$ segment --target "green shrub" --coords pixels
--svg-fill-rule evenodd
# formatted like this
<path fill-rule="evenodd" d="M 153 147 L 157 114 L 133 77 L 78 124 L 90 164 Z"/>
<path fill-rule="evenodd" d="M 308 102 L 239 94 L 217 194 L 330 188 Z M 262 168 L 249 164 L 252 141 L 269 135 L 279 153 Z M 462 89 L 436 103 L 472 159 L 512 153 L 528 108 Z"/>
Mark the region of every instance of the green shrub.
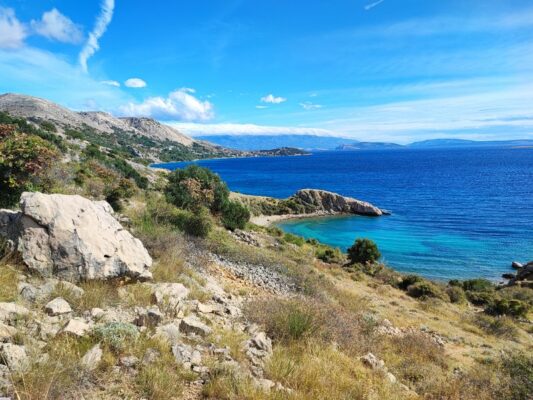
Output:
<path fill-rule="evenodd" d="M 301 237 L 290 233 L 286 233 L 283 238 L 283 239 L 285 242 L 293 244 L 299 247 L 303 246 L 305 243 L 305 239 Z"/>
<path fill-rule="evenodd" d="M 41 121 L 40 127 L 46 131 L 51 132 L 57 132 L 57 128 L 56 127 L 52 122 L 48 121 L 43 121 L 42 123 Z"/>
<path fill-rule="evenodd" d="M 100 341 L 109 347 L 114 353 L 120 353 L 133 346 L 139 337 L 139 333 L 136 327 L 132 324 L 119 322 L 112 322 L 95 328 L 93 332 L 95 339 Z"/>
<path fill-rule="evenodd" d="M 400 283 L 399 281 L 398 287 L 403 290 L 407 290 L 409 286 L 426 281 L 422 277 L 418 275 L 411 274 L 402 277 Z"/>
<path fill-rule="evenodd" d="M 334 248 L 322 246 L 315 251 L 315 257 L 326 263 L 342 263 L 342 253 L 338 248 Z"/>
<path fill-rule="evenodd" d="M 112 207 L 116 212 L 122 211 L 122 205 L 121 201 L 125 199 L 131 198 L 135 192 L 134 184 L 131 180 L 123 178 L 120 181 L 117 186 L 114 186 L 105 190 L 106 200 Z"/>
<path fill-rule="evenodd" d="M 9 207 L 15 205 L 18 201 L 23 191 L 30 191 L 43 190 L 49 185 L 46 185 L 46 174 L 49 170 L 53 162 L 59 155 L 52 145 L 37 136 L 24 134 L 15 132 L 0 141 L 0 207 Z"/>
<path fill-rule="evenodd" d="M 247 223 L 250 219 L 250 213 L 247 207 L 238 202 L 232 201 L 226 201 L 223 206 L 222 211 L 222 222 L 225 227 L 230 230 L 240 229 L 244 229 Z"/>
<path fill-rule="evenodd" d="M 463 281 L 462 285 L 464 290 L 466 291 L 479 292 L 486 292 L 494 289 L 495 288 L 494 284 L 490 281 L 485 279 L 479 278 L 478 279 L 474 279 Z"/>
<path fill-rule="evenodd" d="M 494 292 L 484 292 L 470 291 L 466 291 L 466 296 L 469 302 L 473 304 L 478 306 L 482 306 L 490 304 L 494 301 L 496 296 Z"/>
<path fill-rule="evenodd" d="M 507 339 L 515 339 L 518 334 L 518 330 L 514 324 L 511 318 L 503 317 L 495 317 L 478 313 L 472 319 L 472 323 L 480 328 L 487 333 L 494 336 Z"/>
<path fill-rule="evenodd" d="M 501 362 L 502 369 L 506 372 L 510 379 L 509 386 L 511 394 L 513 400 L 530 400 L 533 393 L 533 356 L 530 354 L 523 354 L 515 352 L 503 356 Z"/>
<path fill-rule="evenodd" d="M 180 208 L 189 209 L 194 209 L 202 206 L 208 208 L 213 212 L 217 212 L 221 211 L 229 196 L 229 190 L 226 185 L 219 176 L 208 169 L 195 165 L 191 165 L 184 169 L 179 169 L 171 173 L 168 178 L 168 183 L 165 189 L 165 194 L 169 202 Z"/>
<path fill-rule="evenodd" d="M 489 314 L 498 316 L 503 315 L 507 315 L 517 317 L 525 317 L 529 310 L 529 305 L 523 301 L 511 299 L 512 300 L 504 299 L 497 299 L 486 307 L 485 311 Z"/>
<path fill-rule="evenodd" d="M 355 240 L 355 244 L 348 249 L 348 257 L 351 263 L 372 263 L 378 260 L 381 256 L 376 243 L 369 239 L 364 238 L 360 238 Z"/>
<path fill-rule="evenodd" d="M 195 236 L 204 238 L 207 237 L 212 228 L 212 222 L 208 212 L 204 207 L 192 213 L 187 219 L 186 217 L 183 223 L 183 230 L 188 234 Z"/>
<path fill-rule="evenodd" d="M 451 303 L 461 304 L 466 302 L 466 296 L 464 291 L 462 287 L 454 286 L 448 286 L 445 291 L 448 296 Z"/>
<path fill-rule="evenodd" d="M 418 282 L 408 286 L 407 291 L 408 295 L 415 298 L 423 298 L 421 299 L 430 298 L 442 298 L 443 295 L 440 289 L 434 284 L 428 281 L 421 281 L 423 282 Z"/>

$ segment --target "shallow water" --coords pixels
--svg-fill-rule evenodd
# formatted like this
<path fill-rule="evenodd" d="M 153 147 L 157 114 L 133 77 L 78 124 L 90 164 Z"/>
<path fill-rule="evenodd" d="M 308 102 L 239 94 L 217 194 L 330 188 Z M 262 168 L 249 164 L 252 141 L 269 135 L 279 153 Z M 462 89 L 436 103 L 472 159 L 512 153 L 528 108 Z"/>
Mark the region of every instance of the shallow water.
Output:
<path fill-rule="evenodd" d="M 320 152 L 307 157 L 288 157 L 212 160 L 199 162 L 220 174 L 232 190 L 250 194 L 285 197 L 302 188 L 316 188 L 329 190 L 370 202 L 391 211 L 394 215 L 376 218 L 355 216 L 283 221 L 277 224 L 285 230 L 309 238 L 316 238 L 323 242 L 346 249 L 358 237 L 367 237 L 376 241 L 383 255 L 384 261 L 397 270 L 418 273 L 431 278 L 440 279 L 483 277 L 498 279 L 502 273 L 510 271 L 510 264 L 512 260 L 527 261 L 533 258 L 533 149 L 433 149 L 428 150 L 363 151 L 359 152 Z M 183 166 L 182 163 L 164 165 L 170 169 Z"/>

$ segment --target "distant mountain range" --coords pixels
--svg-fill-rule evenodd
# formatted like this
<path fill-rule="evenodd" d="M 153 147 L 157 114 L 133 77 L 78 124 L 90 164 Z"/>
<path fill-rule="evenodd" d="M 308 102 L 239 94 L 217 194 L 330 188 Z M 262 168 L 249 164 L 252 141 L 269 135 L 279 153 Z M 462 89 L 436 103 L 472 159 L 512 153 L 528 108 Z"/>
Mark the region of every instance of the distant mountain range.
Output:
<path fill-rule="evenodd" d="M 228 148 L 244 151 L 252 151 L 267 148 L 275 148 L 286 147 L 299 148 L 308 151 L 333 150 L 349 151 L 377 149 L 390 150 L 400 149 L 449 148 L 484 147 L 528 147 L 533 146 L 533 139 L 494 141 L 477 141 L 457 139 L 435 139 L 416 142 L 406 145 L 384 142 L 362 142 L 347 138 L 327 136 L 303 135 L 289 135 L 213 135 L 197 136 L 196 139 L 203 140 Z"/>

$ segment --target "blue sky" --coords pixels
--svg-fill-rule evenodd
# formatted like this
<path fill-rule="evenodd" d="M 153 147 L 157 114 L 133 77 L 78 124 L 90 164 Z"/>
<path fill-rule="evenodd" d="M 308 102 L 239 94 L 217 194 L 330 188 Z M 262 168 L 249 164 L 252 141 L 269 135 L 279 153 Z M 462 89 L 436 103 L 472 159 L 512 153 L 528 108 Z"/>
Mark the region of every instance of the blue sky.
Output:
<path fill-rule="evenodd" d="M 359 140 L 404 142 L 441 137 L 480 139 L 533 138 L 533 2 L 517 0 L 456 0 L 438 1 L 416 0 L 269 0 L 199 0 L 193 1 L 88 0 L 81 2 L 66 0 L 0 0 L 0 92 L 18 92 L 46 98 L 78 110 L 101 109 L 117 115 L 137 115 L 150 116 L 175 126 L 189 134 L 247 134 L 312 133 L 352 137 Z"/>

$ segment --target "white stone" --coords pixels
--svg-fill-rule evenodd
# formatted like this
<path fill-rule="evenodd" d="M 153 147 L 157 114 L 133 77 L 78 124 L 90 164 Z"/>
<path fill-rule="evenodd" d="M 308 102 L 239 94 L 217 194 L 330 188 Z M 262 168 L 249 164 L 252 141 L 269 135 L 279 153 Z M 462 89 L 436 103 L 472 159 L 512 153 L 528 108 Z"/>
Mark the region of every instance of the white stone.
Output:
<path fill-rule="evenodd" d="M 30 311 L 26 308 L 17 304 L 13 303 L 2 302 L 0 305 L 0 321 L 9 323 L 14 322 L 29 315 Z"/>
<path fill-rule="evenodd" d="M 212 329 L 205 324 L 197 318 L 193 316 L 188 316 L 183 319 L 180 324 L 180 331 L 186 334 L 195 334 L 201 336 L 206 336 L 212 333 Z"/>
<path fill-rule="evenodd" d="M 9 343 L 5 343 L 0 346 L 0 361 L 5 365 L 12 371 L 20 372 L 26 369 L 29 365 L 29 359 L 26 352 L 25 347 Z"/>
<path fill-rule="evenodd" d="M 86 353 L 81 360 L 81 364 L 86 370 L 91 371 L 95 370 L 98 366 L 102 358 L 103 352 L 101 348 L 99 343 L 90 349 Z"/>
<path fill-rule="evenodd" d="M 49 315 L 54 316 L 62 315 L 67 314 L 72 312 L 72 309 L 67 301 L 62 298 L 55 298 L 55 299 L 51 301 L 45 306 L 45 310 Z"/>
<path fill-rule="evenodd" d="M 152 260 L 141 242 L 124 229 L 114 217 L 112 207 L 107 202 L 95 202 L 82 197 L 56 194 L 50 195 L 26 192 L 21 195 L 20 207 L 22 211 L 15 214 L 0 209 L 0 234 L 17 243 L 17 248 L 25 265 L 31 270 L 44 276 L 54 276 L 73 281 L 128 277 L 136 279 L 152 279 L 149 270 Z"/>
<path fill-rule="evenodd" d="M 80 319 L 72 319 L 58 332 L 61 334 L 67 334 L 79 337 L 83 337 L 89 331 L 90 327 L 86 322 Z"/>
<path fill-rule="evenodd" d="M 17 329 L 13 327 L 4 324 L 0 322 L 0 341 L 2 342 L 9 341 L 12 337 L 16 335 L 17 331 Z"/>

